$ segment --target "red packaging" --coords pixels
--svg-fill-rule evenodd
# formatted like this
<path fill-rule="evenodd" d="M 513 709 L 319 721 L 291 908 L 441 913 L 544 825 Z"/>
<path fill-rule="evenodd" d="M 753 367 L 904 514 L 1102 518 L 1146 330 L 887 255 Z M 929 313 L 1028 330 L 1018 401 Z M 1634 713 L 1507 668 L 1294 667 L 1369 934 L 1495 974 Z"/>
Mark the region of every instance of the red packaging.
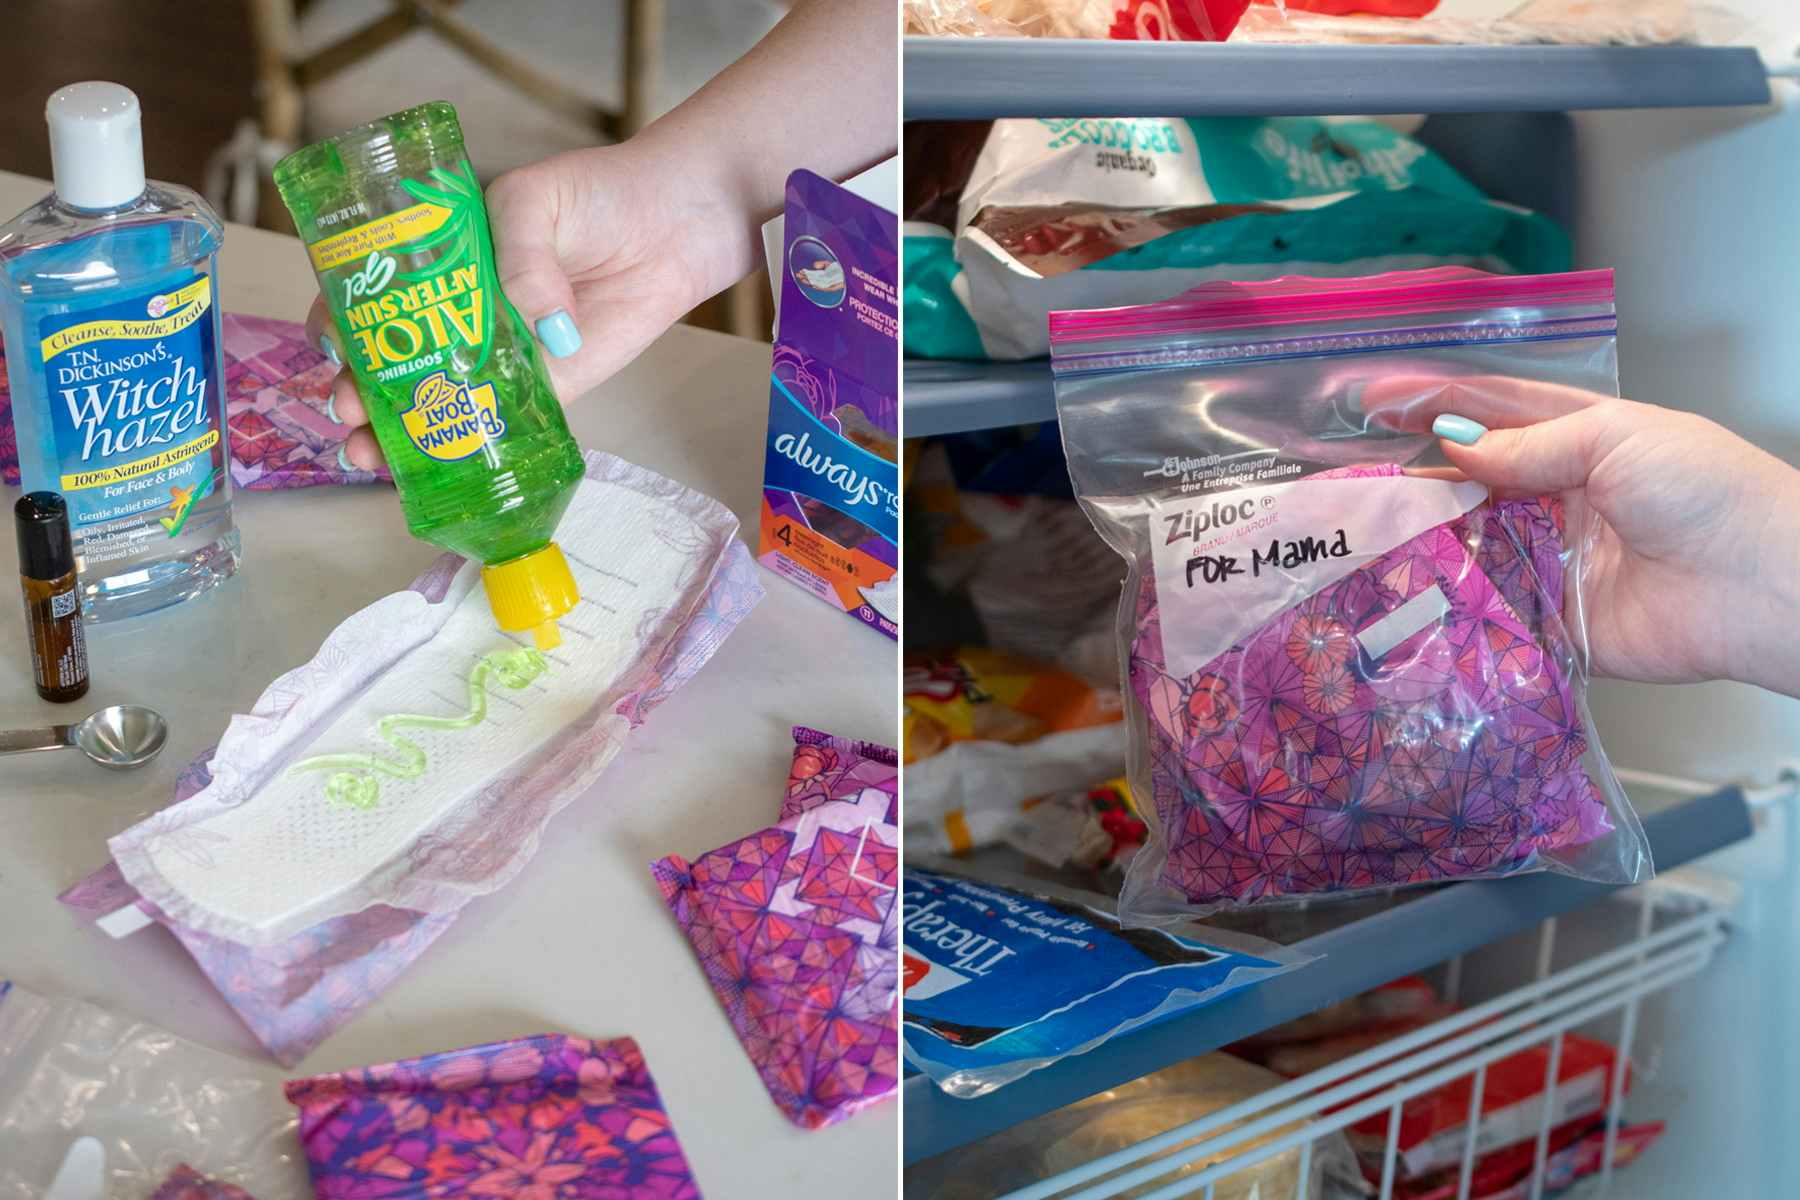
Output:
<path fill-rule="evenodd" d="M 1542 1044 L 1488 1064 L 1476 1152 L 1482 1155 L 1535 1138 L 1541 1125 L 1550 1046 Z M 1398 1144 L 1403 1177 L 1416 1177 L 1461 1163 L 1473 1082 L 1470 1074 L 1408 1100 L 1403 1106 Z M 1617 1052 L 1608 1044 L 1575 1034 L 1565 1034 L 1551 1113 L 1552 1126 L 1560 1126 L 1603 1112 L 1610 1095 Z M 1385 1110 L 1357 1123 L 1347 1131 L 1353 1147 L 1366 1164 L 1380 1164 L 1384 1154 L 1389 1116 Z"/>
<path fill-rule="evenodd" d="M 1183 41 L 1225 41 L 1249 7 L 1250 0 L 1116 0 L 1114 21 L 1108 36 L 1114 40 Z"/>
<path fill-rule="evenodd" d="M 1430 15 L 1437 9 L 1440 0 L 1285 0 L 1285 7 L 1291 11 L 1302 11 L 1335 16 L 1353 15 L 1418 18 Z M 1275 4 L 1278 0 L 1255 0 L 1261 4 Z"/>
<path fill-rule="evenodd" d="M 1605 1152 L 1605 1124 L 1582 1120 L 1552 1131 L 1546 1163 L 1544 1195 L 1552 1195 L 1601 1170 Z M 1530 1193 L 1531 1174 L 1535 1159 L 1535 1142 L 1526 1142 L 1489 1155 L 1479 1161 L 1471 1179 L 1470 1200 L 1526 1200 Z M 1396 1200 L 1457 1200 L 1460 1186 L 1460 1168 L 1455 1166 L 1418 1181 L 1398 1183 L 1394 1193 Z M 1666 1126 L 1660 1122 L 1620 1127 L 1612 1161 L 1615 1169 L 1631 1164 L 1660 1137 Z"/>

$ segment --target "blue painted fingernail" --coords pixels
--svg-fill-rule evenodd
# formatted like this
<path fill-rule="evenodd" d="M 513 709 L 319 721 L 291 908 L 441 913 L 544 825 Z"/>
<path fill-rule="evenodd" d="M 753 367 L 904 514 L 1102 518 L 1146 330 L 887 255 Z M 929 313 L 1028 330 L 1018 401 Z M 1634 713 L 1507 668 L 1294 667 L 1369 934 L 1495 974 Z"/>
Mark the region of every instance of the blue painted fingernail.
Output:
<path fill-rule="evenodd" d="M 535 330 L 538 338 L 549 354 L 557 358 L 567 358 L 579 350 L 582 343 L 580 331 L 566 310 L 558 309 L 542 318 L 536 323 Z"/>
<path fill-rule="evenodd" d="M 1433 435 L 1466 446 L 1474 445 L 1488 430 L 1484 425 L 1464 417 L 1445 413 L 1436 418 L 1432 426 Z"/>
<path fill-rule="evenodd" d="M 342 359 L 333 341 L 328 334 L 322 333 L 319 339 L 319 345 L 322 353 L 336 365 L 343 366 Z"/>
<path fill-rule="evenodd" d="M 349 460 L 347 456 L 347 444 L 340 446 L 337 455 L 337 460 L 342 470 L 348 473 L 354 473 L 357 469 Z"/>
<path fill-rule="evenodd" d="M 325 409 L 325 414 L 333 423 L 341 425 L 345 422 L 339 417 L 335 410 L 335 387 L 328 395 L 327 403 Z"/>

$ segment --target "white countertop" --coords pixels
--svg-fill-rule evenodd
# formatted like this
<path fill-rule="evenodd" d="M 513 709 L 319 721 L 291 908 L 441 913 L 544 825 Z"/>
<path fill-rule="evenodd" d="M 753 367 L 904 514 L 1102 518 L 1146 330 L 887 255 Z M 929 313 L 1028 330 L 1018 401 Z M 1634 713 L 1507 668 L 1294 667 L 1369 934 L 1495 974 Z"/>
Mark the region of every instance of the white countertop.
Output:
<path fill-rule="evenodd" d="M 592 791 L 556 818 L 538 856 L 512 885 L 476 903 L 397 983 L 290 1073 L 273 1066 L 180 945 L 158 926 L 117 942 L 78 921 L 55 896 L 107 860 L 106 839 L 170 802 L 176 773 L 277 675 L 307 660 L 327 632 L 352 611 L 409 583 L 438 552 L 409 538 L 389 487 L 326 488 L 235 495 L 245 557 L 238 577 L 201 599 L 134 621 L 89 628 L 93 686 L 84 700 L 63 707 L 38 701 L 30 682 L 20 605 L 0 598 L 0 728 L 66 722 L 114 702 L 150 703 L 170 718 L 170 743 L 157 761 L 136 772 L 112 775 L 72 752 L 0 759 L 0 975 L 38 992 L 77 996 L 255 1061 L 272 1077 L 315 1074 L 541 1032 L 635 1037 L 642 1047 L 702 1190 L 709 1198 L 892 1194 L 897 1176 L 898 1105 L 881 1105 L 830 1129 L 808 1133 L 790 1124 L 770 1100 L 649 876 L 647 864 L 670 851 L 691 857 L 771 824 L 781 801 L 795 723 L 892 744 L 898 726 L 895 643 L 763 571 L 768 596 L 693 680 L 652 714 Z M 716 497 L 736 512 L 753 547 L 760 502 L 769 346 L 677 326 L 621 374 L 570 407 L 570 425 L 582 445 L 606 449 Z M 296 239 L 232 225 L 225 240 L 219 286 L 226 311 L 301 320 L 316 289 Z M 42 182 L 0 172 L 0 211 L 17 212 L 48 190 Z M 17 490 L 0 489 L 9 511 Z"/>

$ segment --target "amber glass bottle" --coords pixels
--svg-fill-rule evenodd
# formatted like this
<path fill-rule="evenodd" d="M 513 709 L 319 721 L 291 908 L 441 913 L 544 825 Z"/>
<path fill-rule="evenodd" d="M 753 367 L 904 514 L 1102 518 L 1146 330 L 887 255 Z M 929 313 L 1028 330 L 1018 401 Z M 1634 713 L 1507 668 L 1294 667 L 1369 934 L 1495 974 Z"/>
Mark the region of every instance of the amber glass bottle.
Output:
<path fill-rule="evenodd" d="M 15 519 L 26 612 L 26 624 L 36 688 L 40 696 L 51 702 L 70 702 L 87 694 L 89 681 L 84 632 L 67 507 L 60 494 L 42 491 L 25 494 L 15 505 Z"/>

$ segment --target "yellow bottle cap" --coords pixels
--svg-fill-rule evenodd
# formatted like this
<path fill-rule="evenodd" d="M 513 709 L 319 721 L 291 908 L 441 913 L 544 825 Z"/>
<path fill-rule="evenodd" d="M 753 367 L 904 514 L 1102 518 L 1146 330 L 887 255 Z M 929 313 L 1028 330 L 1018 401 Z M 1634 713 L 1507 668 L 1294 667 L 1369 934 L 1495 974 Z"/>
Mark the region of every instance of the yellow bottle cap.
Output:
<path fill-rule="evenodd" d="M 561 638 L 556 622 L 574 608 L 579 598 L 577 584 L 558 545 L 553 542 L 541 549 L 499 564 L 484 566 L 482 576 L 492 611 L 500 628 L 508 632 L 532 631 L 538 648 L 546 651 L 560 646 Z"/>

